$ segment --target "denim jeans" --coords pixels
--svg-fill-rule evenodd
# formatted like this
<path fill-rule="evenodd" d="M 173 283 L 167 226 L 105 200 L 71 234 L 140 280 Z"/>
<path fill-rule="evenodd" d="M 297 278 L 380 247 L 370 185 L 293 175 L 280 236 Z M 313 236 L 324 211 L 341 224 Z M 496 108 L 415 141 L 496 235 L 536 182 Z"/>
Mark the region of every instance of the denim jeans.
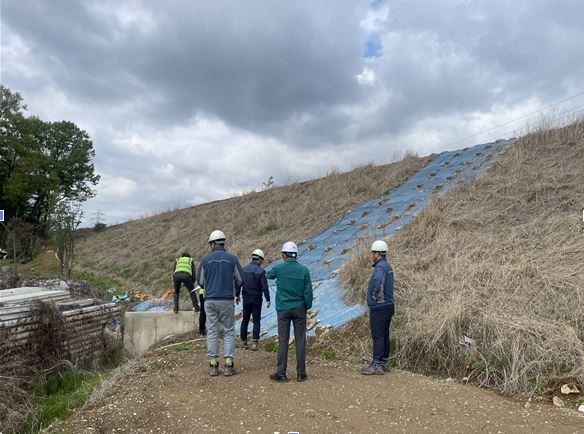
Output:
<path fill-rule="evenodd" d="M 235 346 L 234 311 L 234 300 L 211 300 L 205 299 L 205 308 L 207 324 L 207 352 L 209 358 L 218 358 L 218 341 L 221 329 L 223 330 L 224 348 L 224 357 L 234 358 Z"/>

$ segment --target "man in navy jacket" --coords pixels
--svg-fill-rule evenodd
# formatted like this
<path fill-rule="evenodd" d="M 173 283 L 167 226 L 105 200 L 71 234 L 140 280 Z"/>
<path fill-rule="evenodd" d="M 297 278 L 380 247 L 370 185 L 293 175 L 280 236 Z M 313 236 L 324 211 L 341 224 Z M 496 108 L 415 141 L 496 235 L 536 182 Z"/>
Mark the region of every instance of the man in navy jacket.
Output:
<path fill-rule="evenodd" d="M 369 307 L 371 336 L 373 343 L 372 359 L 371 364 L 362 370 L 363 375 L 382 375 L 390 370 L 389 363 L 390 346 L 389 331 L 391 320 L 394 313 L 394 303 L 393 299 L 394 285 L 394 275 L 392 267 L 387 261 L 386 256 L 388 249 L 387 244 L 382 240 L 378 240 L 373 242 L 370 253 L 372 261 L 373 271 L 367 289 L 367 303 Z"/>
<path fill-rule="evenodd" d="M 265 297 L 267 309 L 270 307 L 270 294 L 265 271 L 261 265 L 264 259 L 264 252 L 260 249 L 255 249 L 252 253 L 252 258 L 250 263 L 243 268 L 242 309 L 242 319 L 240 331 L 240 337 L 244 344 L 244 348 L 248 349 L 248 327 L 250 316 L 253 320 L 252 341 L 251 351 L 257 351 L 260 334 L 261 324 L 262 296 Z"/>
<path fill-rule="evenodd" d="M 215 230 L 210 234 L 208 242 L 212 251 L 202 259 L 197 276 L 198 284 L 204 289 L 205 307 L 207 323 L 207 349 L 210 365 L 210 376 L 219 376 L 218 365 L 218 342 L 220 329 L 223 328 L 225 366 L 224 367 L 224 376 L 230 376 L 235 374 L 235 369 L 233 361 L 235 350 L 235 341 L 234 316 L 235 304 L 239 304 L 243 272 L 237 257 L 225 250 L 225 234 L 219 230 Z"/>

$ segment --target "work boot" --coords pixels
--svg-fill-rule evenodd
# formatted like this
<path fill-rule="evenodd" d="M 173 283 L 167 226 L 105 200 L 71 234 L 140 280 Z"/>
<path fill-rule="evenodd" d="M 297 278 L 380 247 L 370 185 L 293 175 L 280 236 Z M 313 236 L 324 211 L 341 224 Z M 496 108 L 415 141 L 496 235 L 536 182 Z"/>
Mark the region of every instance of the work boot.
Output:
<path fill-rule="evenodd" d="M 210 364 L 210 376 L 218 376 L 219 374 L 218 367 L 218 363 L 214 363 L 216 364 Z"/>
<path fill-rule="evenodd" d="M 246 340 L 242 342 L 244 343 L 243 344 L 242 348 L 245 349 L 249 349 L 249 345 L 247 340 Z"/>
<path fill-rule="evenodd" d="M 252 342 L 251 350 L 254 351 L 258 351 L 258 341 L 257 339 L 253 339 Z"/>
<path fill-rule="evenodd" d="M 285 376 L 287 375 L 281 375 L 276 373 L 269 375 L 270 380 L 277 382 L 287 382 L 288 380 L 289 379 Z"/>
<path fill-rule="evenodd" d="M 236 373 L 235 368 L 233 363 L 229 364 L 225 364 L 224 371 L 224 375 L 227 376 L 231 376 L 235 374 Z"/>
<path fill-rule="evenodd" d="M 382 375 L 385 373 L 381 365 L 382 364 L 375 363 L 371 363 L 370 365 L 362 369 L 362 374 L 365 375 Z"/>

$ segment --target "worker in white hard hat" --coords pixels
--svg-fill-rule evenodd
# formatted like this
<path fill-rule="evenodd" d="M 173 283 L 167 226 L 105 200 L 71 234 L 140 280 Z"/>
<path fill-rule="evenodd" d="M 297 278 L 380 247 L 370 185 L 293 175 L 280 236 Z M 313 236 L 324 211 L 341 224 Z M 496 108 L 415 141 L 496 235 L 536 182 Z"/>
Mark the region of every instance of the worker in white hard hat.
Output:
<path fill-rule="evenodd" d="M 366 298 L 369 309 L 371 336 L 373 344 L 372 353 L 372 360 L 370 364 L 362 369 L 363 375 L 382 375 L 390 370 L 389 362 L 390 348 L 390 338 L 389 331 L 392 317 L 394 313 L 394 302 L 393 298 L 394 286 L 394 275 L 393 270 L 386 257 L 388 249 L 387 243 L 382 240 L 377 240 L 372 243 L 370 255 L 372 261 L 373 271 L 368 285 Z"/>
<path fill-rule="evenodd" d="M 307 267 L 297 262 L 298 248 L 294 242 L 288 241 L 282 246 L 281 255 L 284 262 L 276 265 L 267 272 L 267 279 L 276 279 L 276 307 L 278 322 L 278 347 L 276 372 L 270 375 L 270 379 L 277 382 L 288 382 L 287 374 L 288 344 L 290 336 L 290 329 L 292 323 L 294 327 L 294 333 L 296 353 L 296 367 L 297 381 L 301 382 L 307 380 L 306 365 L 306 335 L 307 311 L 312 307 L 313 297 L 312 283 L 309 271 Z"/>
<path fill-rule="evenodd" d="M 265 270 L 261 266 L 264 260 L 264 252 L 260 249 L 255 249 L 252 253 L 251 258 L 251 262 L 243 268 L 242 307 L 242 318 L 240 330 L 240 337 L 243 342 L 243 347 L 249 350 L 248 337 L 248 326 L 251 317 L 253 322 L 251 351 L 257 351 L 260 336 L 262 303 L 262 298 L 265 297 L 266 303 L 266 307 L 270 308 L 270 295 Z"/>
<path fill-rule="evenodd" d="M 207 322 L 207 350 L 210 366 L 210 376 L 219 376 L 218 361 L 218 345 L 220 330 L 223 329 L 224 357 L 224 376 L 230 376 L 235 374 L 234 358 L 235 350 L 235 336 L 234 319 L 235 303 L 239 305 L 243 271 L 237 257 L 225 250 L 225 234 L 219 230 L 214 230 L 210 235 L 208 241 L 211 251 L 201 261 L 197 275 L 197 280 L 200 287 L 204 289 L 204 304 Z"/>

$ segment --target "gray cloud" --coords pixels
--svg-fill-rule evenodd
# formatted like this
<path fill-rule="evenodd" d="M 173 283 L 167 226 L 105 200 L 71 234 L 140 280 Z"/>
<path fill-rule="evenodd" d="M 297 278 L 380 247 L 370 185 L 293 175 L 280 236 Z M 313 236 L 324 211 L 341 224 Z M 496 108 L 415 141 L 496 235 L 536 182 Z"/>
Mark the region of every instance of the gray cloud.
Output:
<path fill-rule="evenodd" d="M 2 27 L 2 62 L 0 70 L 3 84 L 22 94 L 32 113 L 49 120 L 71 119 L 91 134 L 96 150 L 95 164 L 103 179 L 90 206 L 116 209 L 116 218 L 135 216 L 146 208 L 157 210 L 205 201 L 259 188 L 271 175 L 281 184 L 324 174 L 331 168 L 345 170 L 367 162 L 387 163 L 391 155 L 409 149 L 423 154 L 466 137 L 497 140 L 480 132 L 584 91 L 584 62 L 579 54 L 584 31 L 579 21 L 584 14 L 584 4 L 576 0 L 463 1 L 429 0 L 423 2 L 379 1 L 370 4 L 351 0 L 278 2 L 255 0 L 246 2 L 160 1 L 27 0 L 3 2 L 0 16 Z M 363 57 L 367 43 L 377 43 L 372 57 Z M 572 107 L 582 107 L 582 97 L 569 100 Z M 214 177 L 218 167 L 229 176 Z"/>
<path fill-rule="evenodd" d="M 246 2 L 245 7 L 235 11 L 230 2 L 142 2 L 145 8 L 131 24 L 113 20 L 114 14 L 93 8 L 94 2 L 64 1 L 49 5 L 44 0 L 10 3 L 5 14 L 9 29 L 20 34 L 31 46 L 48 81 L 77 101 L 108 105 L 134 99 L 138 101 L 141 115 L 153 122 L 180 122 L 198 113 L 216 116 L 237 127 L 276 136 L 283 124 L 300 114 L 318 112 L 324 107 L 350 103 L 360 92 L 354 76 L 360 72 L 362 31 L 358 18 L 365 12 L 356 10 L 350 1 L 339 1 L 332 10 L 309 1 L 285 3 L 268 9 L 263 1 Z"/>

